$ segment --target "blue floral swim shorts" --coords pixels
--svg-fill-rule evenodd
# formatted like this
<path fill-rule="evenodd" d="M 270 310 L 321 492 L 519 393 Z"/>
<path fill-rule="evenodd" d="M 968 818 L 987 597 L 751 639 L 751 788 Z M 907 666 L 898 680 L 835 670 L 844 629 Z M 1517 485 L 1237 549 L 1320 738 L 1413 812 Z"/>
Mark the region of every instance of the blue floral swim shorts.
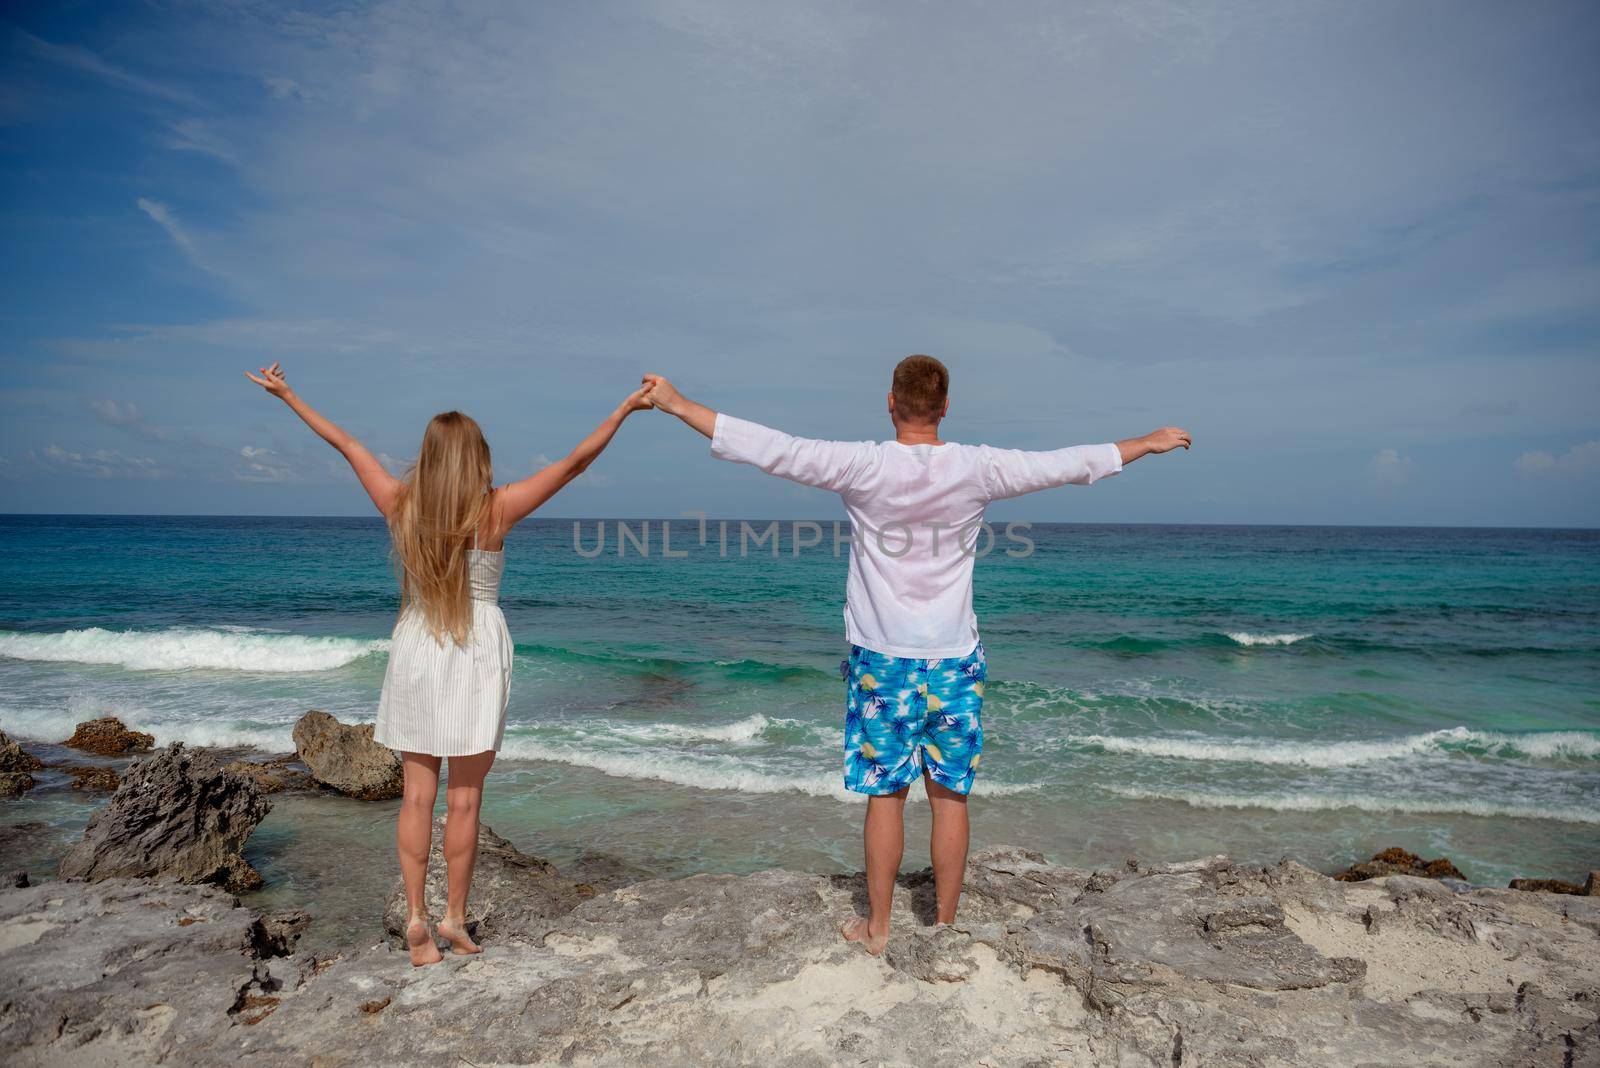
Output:
<path fill-rule="evenodd" d="M 906 787 L 926 772 L 933 781 L 963 796 L 970 791 L 979 764 L 983 740 L 981 714 L 987 666 L 981 642 L 967 656 L 942 659 L 898 658 L 852 645 L 849 657 L 840 664 L 847 687 L 845 734 L 845 787 L 854 792 L 871 795 L 890 795 Z"/>

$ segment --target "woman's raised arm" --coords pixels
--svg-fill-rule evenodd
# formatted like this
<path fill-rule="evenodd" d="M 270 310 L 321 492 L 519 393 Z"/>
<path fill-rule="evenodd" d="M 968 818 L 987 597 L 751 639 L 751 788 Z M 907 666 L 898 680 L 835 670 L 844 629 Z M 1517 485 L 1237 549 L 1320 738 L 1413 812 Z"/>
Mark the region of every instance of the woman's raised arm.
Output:
<path fill-rule="evenodd" d="M 388 519 L 402 485 L 360 441 L 312 408 L 289 387 L 280 363 L 276 362 L 269 368 L 259 368 L 260 375 L 245 372 L 247 377 L 284 402 L 316 433 L 345 457 L 380 513 Z"/>
<path fill-rule="evenodd" d="M 581 474 L 607 447 L 625 419 L 633 412 L 653 407 L 645 398 L 646 388 L 641 388 L 632 393 L 593 431 L 566 456 L 524 479 L 507 485 L 496 491 L 497 518 L 502 534 L 526 517 Z"/>

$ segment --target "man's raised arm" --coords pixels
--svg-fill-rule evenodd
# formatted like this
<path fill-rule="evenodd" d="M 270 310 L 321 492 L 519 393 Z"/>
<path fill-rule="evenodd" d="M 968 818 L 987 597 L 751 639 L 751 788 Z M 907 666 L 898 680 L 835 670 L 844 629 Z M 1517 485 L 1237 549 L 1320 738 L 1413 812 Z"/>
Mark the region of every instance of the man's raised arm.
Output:
<path fill-rule="evenodd" d="M 1077 446 L 1049 451 L 1008 450 L 985 447 L 985 468 L 991 499 L 1001 499 L 1070 484 L 1086 485 L 1120 472 L 1124 466 L 1143 456 L 1167 452 L 1179 447 L 1189 449 L 1191 442 L 1188 432 L 1176 427 L 1166 427 L 1141 437 L 1097 445 Z"/>
<path fill-rule="evenodd" d="M 751 465 L 769 473 L 803 484 L 844 493 L 859 472 L 870 447 L 869 443 L 828 441 L 797 438 L 759 424 L 729 416 L 683 397 L 666 378 L 650 373 L 643 380 L 649 391 L 644 396 L 659 410 L 675 416 L 712 441 L 712 455 L 718 458 Z"/>

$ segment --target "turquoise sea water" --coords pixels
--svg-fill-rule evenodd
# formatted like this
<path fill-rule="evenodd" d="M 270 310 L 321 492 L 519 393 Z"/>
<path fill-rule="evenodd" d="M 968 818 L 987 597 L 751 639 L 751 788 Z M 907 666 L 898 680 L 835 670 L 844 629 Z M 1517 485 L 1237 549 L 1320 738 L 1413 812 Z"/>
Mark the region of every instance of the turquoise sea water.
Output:
<path fill-rule="evenodd" d="M 1576 876 L 1600 864 L 1600 531 L 1035 525 L 1033 555 L 1015 560 L 998 550 L 977 564 L 977 606 L 990 663 L 985 758 L 973 810 L 975 842 L 1028 844 L 1065 863 L 1090 865 L 1218 852 L 1268 862 L 1286 854 L 1325 869 L 1392 844 L 1452 857 L 1471 880 L 1497 884 L 1514 875 Z M 662 559 L 659 521 L 650 525 L 651 556 L 617 555 L 614 522 L 598 557 L 576 553 L 571 520 L 527 523 L 510 536 L 502 601 L 518 651 L 507 739 L 485 807 L 497 831 L 559 862 L 593 849 L 612 853 L 664 874 L 783 866 L 841 870 L 859 865 L 859 806 L 840 787 L 843 558 L 833 555 L 830 520 L 820 545 L 793 556 L 787 523 L 777 559 L 765 548 L 741 559 L 735 524 L 726 558 L 686 520 L 674 523 L 671 546 L 688 557 Z M 396 594 L 379 519 L 0 517 L 0 727 L 24 740 L 61 741 L 79 720 L 110 713 L 165 740 L 289 750 L 291 723 L 311 706 L 353 721 L 374 717 Z M 311 798 L 281 802 L 249 847 L 273 897 L 310 893 L 358 859 L 379 881 L 389 879 L 388 807 Z M 94 801 L 56 789 L 5 806 L 0 821 L 43 820 L 64 841 L 76 835 Z M 917 809 L 908 865 L 925 858 Z M 597 522 L 582 523 L 581 545 L 593 549 Z"/>

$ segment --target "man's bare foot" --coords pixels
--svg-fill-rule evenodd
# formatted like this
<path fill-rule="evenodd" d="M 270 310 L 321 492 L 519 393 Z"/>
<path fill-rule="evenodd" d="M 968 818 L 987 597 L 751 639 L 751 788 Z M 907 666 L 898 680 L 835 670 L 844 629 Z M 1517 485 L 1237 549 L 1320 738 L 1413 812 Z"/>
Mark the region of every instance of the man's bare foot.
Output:
<path fill-rule="evenodd" d="M 839 926 L 843 937 L 848 941 L 860 943 L 867 952 L 875 956 L 880 955 L 886 946 L 888 935 L 886 931 L 880 936 L 872 936 L 867 918 L 856 915 Z"/>
<path fill-rule="evenodd" d="M 442 962 L 443 957 L 436 943 L 425 917 L 414 917 L 407 923 L 406 938 L 412 965 L 416 967 Z"/>
<path fill-rule="evenodd" d="M 438 925 L 438 933 L 450 942 L 453 954 L 466 955 L 481 953 L 482 949 L 472 939 L 467 933 L 464 920 L 453 920 L 445 917 Z"/>

